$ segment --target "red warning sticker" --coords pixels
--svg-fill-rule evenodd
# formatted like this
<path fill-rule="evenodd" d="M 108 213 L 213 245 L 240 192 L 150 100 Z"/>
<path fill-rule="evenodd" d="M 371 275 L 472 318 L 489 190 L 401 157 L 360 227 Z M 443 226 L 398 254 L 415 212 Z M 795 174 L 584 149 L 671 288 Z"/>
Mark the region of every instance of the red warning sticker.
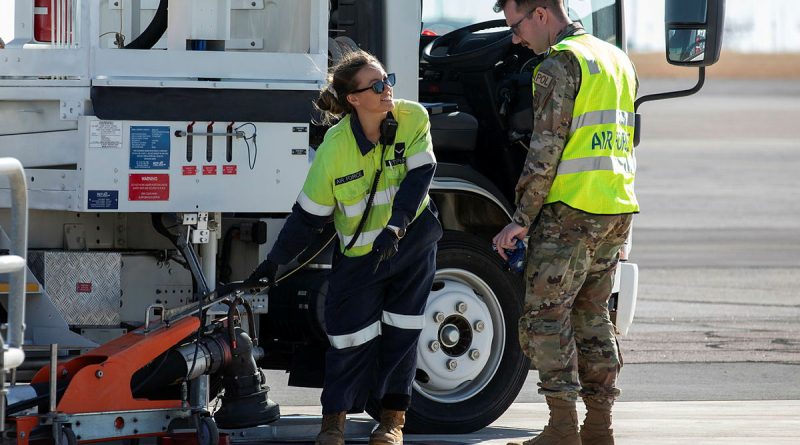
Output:
<path fill-rule="evenodd" d="M 77 282 L 76 285 L 76 292 L 79 293 L 91 293 L 92 291 L 92 283 L 90 282 Z"/>
<path fill-rule="evenodd" d="M 215 165 L 205 165 L 202 167 L 202 171 L 203 175 L 217 175 L 217 166 Z"/>
<path fill-rule="evenodd" d="M 223 165 L 222 169 L 223 173 L 223 175 L 236 175 L 237 173 L 237 165 Z"/>
<path fill-rule="evenodd" d="M 129 201 L 167 201 L 169 198 L 169 174 L 129 174 Z"/>
<path fill-rule="evenodd" d="M 182 166 L 182 172 L 183 176 L 192 176 L 197 175 L 197 170 L 198 172 L 197 166 L 191 165 L 184 165 L 186 166 Z"/>

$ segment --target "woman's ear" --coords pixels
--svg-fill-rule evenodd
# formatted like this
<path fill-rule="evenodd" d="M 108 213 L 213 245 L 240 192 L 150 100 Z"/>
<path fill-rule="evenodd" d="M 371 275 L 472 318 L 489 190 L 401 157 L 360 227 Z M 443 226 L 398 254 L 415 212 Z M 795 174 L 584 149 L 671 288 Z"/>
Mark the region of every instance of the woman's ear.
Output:
<path fill-rule="evenodd" d="M 346 97 L 347 102 L 352 106 L 354 107 L 359 104 L 359 100 L 357 96 L 352 94 L 348 94 Z"/>

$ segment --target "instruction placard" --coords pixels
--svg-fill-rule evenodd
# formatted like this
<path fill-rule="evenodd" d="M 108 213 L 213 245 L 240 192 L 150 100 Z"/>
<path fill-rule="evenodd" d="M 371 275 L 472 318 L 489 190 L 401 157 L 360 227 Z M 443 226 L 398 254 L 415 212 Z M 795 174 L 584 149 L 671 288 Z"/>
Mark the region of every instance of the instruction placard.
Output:
<path fill-rule="evenodd" d="M 122 149 L 122 123 L 118 121 L 109 121 L 93 120 L 89 122 L 89 149 Z"/>
<path fill-rule="evenodd" d="M 118 209 L 119 191 L 115 190 L 88 190 L 88 203 L 87 207 L 91 210 L 94 209 L 98 210 L 103 209 Z"/>
<path fill-rule="evenodd" d="M 129 174 L 129 201 L 165 201 L 169 200 L 169 174 Z"/>
<path fill-rule="evenodd" d="M 145 169 L 169 169 L 170 161 L 170 127 L 166 126 L 130 126 L 130 169 L 144 170 Z"/>

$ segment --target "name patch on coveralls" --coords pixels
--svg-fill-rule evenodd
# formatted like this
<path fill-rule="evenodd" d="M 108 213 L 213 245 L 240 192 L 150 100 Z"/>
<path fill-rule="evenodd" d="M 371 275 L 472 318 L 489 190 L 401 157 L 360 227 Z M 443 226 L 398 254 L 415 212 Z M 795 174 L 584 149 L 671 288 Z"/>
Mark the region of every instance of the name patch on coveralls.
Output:
<path fill-rule="evenodd" d="M 364 176 L 364 174 L 363 170 L 359 170 L 361 171 L 356 172 L 343 177 L 337 178 L 335 180 L 335 185 L 341 185 L 352 181 L 360 178 Z"/>

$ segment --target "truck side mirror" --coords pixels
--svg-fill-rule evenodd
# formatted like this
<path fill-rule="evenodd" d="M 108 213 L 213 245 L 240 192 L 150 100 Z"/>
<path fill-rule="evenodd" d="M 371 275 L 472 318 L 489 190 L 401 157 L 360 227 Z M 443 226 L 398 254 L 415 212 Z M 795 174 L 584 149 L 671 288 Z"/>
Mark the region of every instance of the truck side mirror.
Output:
<path fill-rule="evenodd" d="M 665 0 L 666 59 L 671 65 L 686 66 L 709 66 L 717 62 L 721 51 L 724 20 L 725 0 Z"/>

